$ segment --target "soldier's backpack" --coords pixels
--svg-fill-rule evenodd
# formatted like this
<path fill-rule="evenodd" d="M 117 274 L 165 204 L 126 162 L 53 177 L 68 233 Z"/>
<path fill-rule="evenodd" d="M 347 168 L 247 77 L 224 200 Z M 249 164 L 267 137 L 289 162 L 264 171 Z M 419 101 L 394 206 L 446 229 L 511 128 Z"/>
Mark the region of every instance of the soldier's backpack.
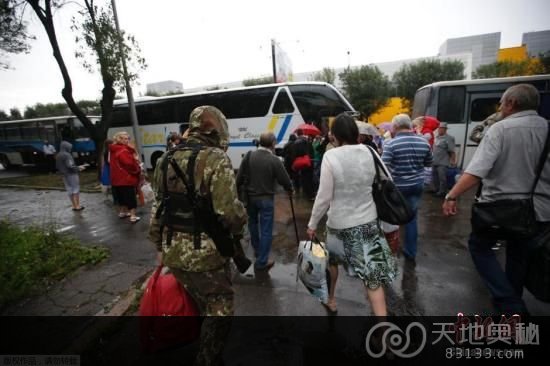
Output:
<path fill-rule="evenodd" d="M 156 216 L 160 223 L 161 235 L 166 229 L 167 237 L 167 245 L 170 246 L 174 232 L 193 233 L 194 248 L 200 250 L 201 232 L 205 232 L 214 242 L 221 255 L 227 257 L 232 257 L 234 253 L 233 239 L 231 233 L 222 225 L 214 211 L 211 200 L 196 194 L 194 181 L 195 163 L 199 152 L 207 148 L 200 144 L 187 143 L 170 150 L 162 161 L 162 200 Z M 178 178 L 182 181 L 186 191 L 169 191 L 168 184 L 168 169 L 169 165 Z M 191 154 L 188 161 L 185 174 L 174 158 L 175 152 L 191 150 Z"/>

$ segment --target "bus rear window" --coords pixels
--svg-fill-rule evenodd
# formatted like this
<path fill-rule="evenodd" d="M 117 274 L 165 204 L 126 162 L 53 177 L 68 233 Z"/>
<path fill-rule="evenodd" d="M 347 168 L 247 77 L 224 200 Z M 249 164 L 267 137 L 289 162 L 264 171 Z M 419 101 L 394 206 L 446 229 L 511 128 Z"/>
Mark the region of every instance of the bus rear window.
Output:
<path fill-rule="evenodd" d="M 439 89 L 438 108 L 438 113 L 437 117 L 441 122 L 456 123 L 460 123 L 464 122 L 465 88 L 461 86 L 454 86 L 450 87 L 443 87 Z"/>
<path fill-rule="evenodd" d="M 331 116 L 335 116 L 343 112 L 350 110 L 335 91 L 328 87 L 321 85 L 291 85 L 289 88 L 292 96 L 305 122 L 312 122 L 319 126 L 320 126 L 324 117 Z"/>
<path fill-rule="evenodd" d="M 421 89 L 416 92 L 414 99 L 413 108 L 413 112 L 412 117 L 413 119 L 417 117 L 427 115 L 427 108 L 429 101 L 431 93 L 431 87 L 427 87 Z"/>

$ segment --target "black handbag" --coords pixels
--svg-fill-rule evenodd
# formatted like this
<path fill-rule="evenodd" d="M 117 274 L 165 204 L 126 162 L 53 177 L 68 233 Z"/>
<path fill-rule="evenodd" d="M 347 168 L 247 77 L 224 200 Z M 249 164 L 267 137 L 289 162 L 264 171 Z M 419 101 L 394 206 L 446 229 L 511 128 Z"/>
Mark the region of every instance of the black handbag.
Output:
<path fill-rule="evenodd" d="M 550 146 L 550 124 L 549 122 L 547 136 L 544 148 L 537 165 L 536 176 L 531 189 L 529 198 L 521 199 L 505 199 L 487 202 L 476 202 L 472 207 L 471 223 L 473 233 L 478 237 L 490 240 L 516 239 L 531 238 L 538 232 L 538 224 L 536 220 L 533 200 L 534 196 L 534 192 L 545 164 Z"/>
<path fill-rule="evenodd" d="M 401 225 L 406 224 L 414 218 L 414 213 L 406 200 L 390 178 L 389 179 L 389 174 L 386 170 L 377 153 L 371 148 L 367 146 L 371 153 L 372 154 L 376 173 L 372 188 L 372 193 L 379 219 L 388 223 L 396 225 Z M 379 170 L 382 169 L 388 178 L 383 179 Z"/>
<path fill-rule="evenodd" d="M 534 243 L 529 249 L 527 269 L 527 274 L 525 283 L 525 287 L 539 300 L 546 302 L 550 302 L 550 225 L 547 226 L 542 232 L 532 239 Z"/>

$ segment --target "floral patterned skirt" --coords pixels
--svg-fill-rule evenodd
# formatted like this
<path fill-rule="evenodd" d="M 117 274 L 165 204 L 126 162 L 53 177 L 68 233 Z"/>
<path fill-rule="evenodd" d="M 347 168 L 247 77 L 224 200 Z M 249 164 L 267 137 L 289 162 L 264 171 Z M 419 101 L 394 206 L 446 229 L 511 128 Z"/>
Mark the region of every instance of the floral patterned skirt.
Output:
<path fill-rule="evenodd" d="M 334 235 L 343 242 L 344 256 L 347 263 L 364 282 L 369 289 L 375 289 L 384 284 L 389 284 L 397 275 L 397 263 L 379 226 L 376 219 L 366 224 L 361 225 L 345 229 L 337 229 L 327 228 L 330 234 Z"/>

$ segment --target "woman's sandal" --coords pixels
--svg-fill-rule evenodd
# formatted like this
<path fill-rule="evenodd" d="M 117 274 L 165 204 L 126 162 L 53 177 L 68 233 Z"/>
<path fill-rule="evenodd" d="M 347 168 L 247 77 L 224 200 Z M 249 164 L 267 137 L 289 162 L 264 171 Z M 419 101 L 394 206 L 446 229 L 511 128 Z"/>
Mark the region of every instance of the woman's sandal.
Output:
<path fill-rule="evenodd" d="M 130 220 L 131 223 L 135 223 L 139 221 L 140 219 L 140 217 L 134 216 L 136 217 L 131 217 Z"/>
<path fill-rule="evenodd" d="M 333 315 L 337 314 L 338 311 L 335 303 L 330 301 L 326 303 L 321 302 L 321 303 L 329 313 L 329 314 Z"/>
<path fill-rule="evenodd" d="M 120 219 L 123 219 L 131 216 L 131 214 L 129 213 L 119 213 L 118 215 Z"/>

